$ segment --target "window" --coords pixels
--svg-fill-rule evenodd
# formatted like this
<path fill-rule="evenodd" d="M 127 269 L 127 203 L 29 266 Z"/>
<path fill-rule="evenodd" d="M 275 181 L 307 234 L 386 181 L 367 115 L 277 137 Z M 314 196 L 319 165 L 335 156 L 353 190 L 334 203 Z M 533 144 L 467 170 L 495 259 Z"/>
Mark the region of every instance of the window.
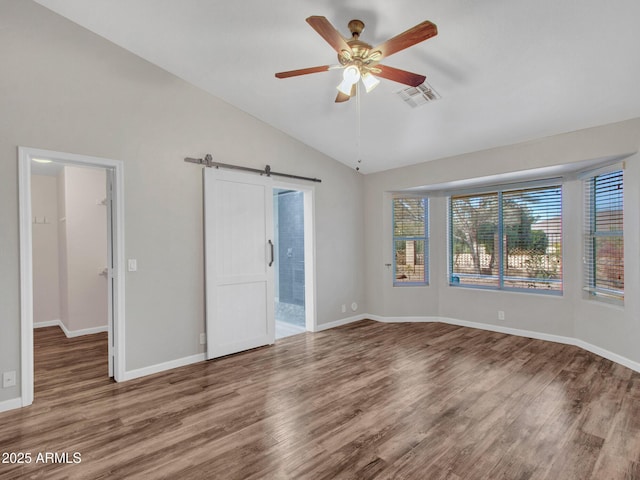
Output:
<path fill-rule="evenodd" d="M 393 203 L 393 238 L 394 258 L 393 269 L 395 286 L 402 285 L 428 285 L 428 200 L 424 198 L 394 198 Z"/>
<path fill-rule="evenodd" d="M 450 201 L 450 285 L 517 290 L 529 290 L 562 293 L 562 196 L 561 185 L 548 186 L 470 195 L 451 196 Z"/>
<path fill-rule="evenodd" d="M 595 298 L 617 302 L 622 302 L 624 298 L 624 252 L 623 229 L 623 170 L 619 170 L 594 176 L 585 180 L 586 206 L 585 221 L 585 289 Z"/>

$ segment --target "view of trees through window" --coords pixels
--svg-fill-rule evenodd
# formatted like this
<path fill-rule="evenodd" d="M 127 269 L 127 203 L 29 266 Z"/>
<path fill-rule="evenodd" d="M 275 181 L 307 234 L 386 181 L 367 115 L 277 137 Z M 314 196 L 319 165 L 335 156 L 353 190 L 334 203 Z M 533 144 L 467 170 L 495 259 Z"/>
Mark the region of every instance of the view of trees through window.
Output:
<path fill-rule="evenodd" d="M 428 281 L 427 276 L 426 259 L 428 250 L 427 223 L 427 198 L 395 198 L 393 202 L 393 234 L 394 256 L 394 284 L 397 285 L 417 283 L 424 284 Z"/>
<path fill-rule="evenodd" d="M 450 240 L 451 255 L 450 284 L 455 285 L 482 286 L 491 288 L 532 289 L 542 289 L 548 291 L 562 291 L 562 241 L 561 186 L 538 188 L 451 197 L 450 204 L 451 221 Z"/>

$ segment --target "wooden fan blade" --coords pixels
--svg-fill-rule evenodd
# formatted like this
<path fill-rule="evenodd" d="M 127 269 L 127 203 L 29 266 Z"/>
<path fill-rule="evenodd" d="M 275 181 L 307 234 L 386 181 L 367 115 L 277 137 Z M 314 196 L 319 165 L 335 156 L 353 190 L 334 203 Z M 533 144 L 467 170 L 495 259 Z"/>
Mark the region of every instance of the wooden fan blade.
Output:
<path fill-rule="evenodd" d="M 403 70 L 379 64 L 374 67 L 378 70 L 376 73 L 371 72 L 376 76 L 415 87 L 421 84 L 426 80 L 425 76 Z"/>
<path fill-rule="evenodd" d="M 328 43 L 332 46 L 335 51 L 339 54 L 343 51 L 351 53 L 351 49 L 344 38 L 342 36 L 324 16 L 309 16 L 306 20 L 309 25 Z"/>
<path fill-rule="evenodd" d="M 437 26 L 429 21 L 425 21 L 390 39 L 371 50 L 372 52 L 379 50 L 382 54 L 382 58 L 387 57 L 391 55 L 437 35 Z"/>
<path fill-rule="evenodd" d="M 335 103 L 340 103 L 348 101 L 350 98 L 350 96 L 345 94 L 341 92 L 338 92 L 337 97 L 336 95 Z"/>
<path fill-rule="evenodd" d="M 325 66 L 310 67 L 308 68 L 302 69 L 283 72 L 276 73 L 275 76 L 278 78 L 286 78 L 303 75 L 328 71 L 330 68 L 329 64 Z"/>

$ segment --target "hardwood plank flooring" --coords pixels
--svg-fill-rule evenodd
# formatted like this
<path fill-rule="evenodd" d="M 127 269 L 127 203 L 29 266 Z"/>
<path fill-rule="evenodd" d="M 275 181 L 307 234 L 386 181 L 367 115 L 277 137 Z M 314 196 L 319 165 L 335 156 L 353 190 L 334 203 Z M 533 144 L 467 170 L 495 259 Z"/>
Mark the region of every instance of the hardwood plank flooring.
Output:
<path fill-rule="evenodd" d="M 280 340 L 275 345 L 118 384 L 107 378 L 106 333 L 67 340 L 57 327 L 35 330 L 35 403 L 29 407 L 0 414 L 0 452 L 31 453 L 31 464 L 0 463 L 0 479 L 118 479 L 122 478 L 213 479 L 508 479 L 529 480 L 640 479 L 640 374 L 575 347 L 438 323 L 386 324 L 366 320 L 319 333 L 305 333 Z M 36 462 L 38 454 L 50 453 L 81 453 L 81 463 Z"/>

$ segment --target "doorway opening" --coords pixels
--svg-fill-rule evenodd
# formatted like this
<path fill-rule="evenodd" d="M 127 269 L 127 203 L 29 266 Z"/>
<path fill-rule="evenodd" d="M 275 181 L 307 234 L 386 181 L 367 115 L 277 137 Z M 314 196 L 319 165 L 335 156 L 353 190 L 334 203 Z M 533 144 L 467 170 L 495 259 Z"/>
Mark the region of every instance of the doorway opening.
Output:
<path fill-rule="evenodd" d="M 19 147 L 20 181 L 20 253 L 21 275 L 21 402 L 23 406 L 31 404 L 34 398 L 34 328 L 48 328 L 49 332 L 38 332 L 37 338 L 55 336 L 55 330 L 62 330 L 59 337 L 69 344 L 77 344 L 78 337 L 93 335 L 101 336 L 105 344 L 98 352 L 108 352 L 104 359 L 104 374 L 117 380 L 123 378 L 124 370 L 123 346 L 124 342 L 122 324 L 124 316 L 123 247 L 122 163 L 113 160 Z"/>
<path fill-rule="evenodd" d="M 273 189 L 273 198 L 274 238 L 276 247 L 274 276 L 275 326 L 275 335 L 276 339 L 282 338 L 311 330 L 307 323 L 307 287 L 306 262 L 309 257 L 305 247 L 311 243 L 305 237 L 305 222 L 309 221 L 305 214 L 305 192 L 291 187 Z"/>
<path fill-rule="evenodd" d="M 42 360 L 41 344 L 57 346 L 58 361 L 63 363 L 62 372 L 67 373 L 79 360 L 67 354 L 78 344 L 86 351 L 85 342 L 90 334 L 97 347 L 85 352 L 85 356 L 100 357 L 91 359 L 103 367 L 103 375 L 113 376 L 112 367 L 108 372 L 109 283 L 108 274 L 107 173 L 106 168 L 70 165 L 44 159 L 32 159 L 31 171 L 33 290 L 34 356 L 35 391 L 39 392 L 50 368 Z M 64 359 L 70 357 L 65 369 Z"/>

